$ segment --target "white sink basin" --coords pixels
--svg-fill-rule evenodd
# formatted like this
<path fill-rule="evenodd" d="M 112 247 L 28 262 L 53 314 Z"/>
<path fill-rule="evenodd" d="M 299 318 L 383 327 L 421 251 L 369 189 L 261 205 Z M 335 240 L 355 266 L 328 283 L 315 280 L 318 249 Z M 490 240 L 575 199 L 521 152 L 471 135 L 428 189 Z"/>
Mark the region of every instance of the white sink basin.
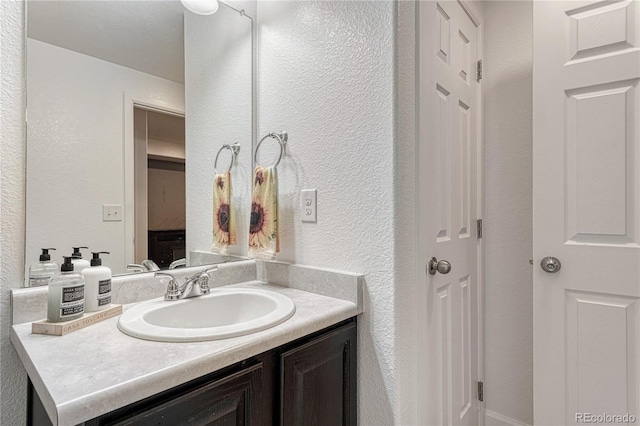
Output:
<path fill-rule="evenodd" d="M 209 295 L 175 301 L 166 301 L 158 299 L 140 303 L 125 311 L 119 319 L 118 326 L 121 331 L 133 337 L 149 340 L 168 342 L 190 342 L 222 339 L 244 335 L 264 330 L 284 322 L 294 314 L 295 306 L 292 300 L 286 296 L 269 290 L 241 288 L 221 288 L 212 290 Z"/>

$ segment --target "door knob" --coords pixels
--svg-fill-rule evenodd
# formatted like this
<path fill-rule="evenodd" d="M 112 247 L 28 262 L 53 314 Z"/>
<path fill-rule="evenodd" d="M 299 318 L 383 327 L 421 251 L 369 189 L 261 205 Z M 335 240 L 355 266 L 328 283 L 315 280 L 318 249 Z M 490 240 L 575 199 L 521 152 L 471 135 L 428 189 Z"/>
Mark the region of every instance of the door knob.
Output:
<path fill-rule="evenodd" d="M 549 256 L 544 258 L 543 258 L 541 262 L 541 266 L 544 271 L 550 273 L 554 273 L 558 272 L 561 268 L 561 264 L 560 260 L 554 257 Z"/>
<path fill-rule="evenodd" d="M 451 263 L 445 260 L 438 261 L 436 257 L 432 257 L 429 261 L 428 266 L 428 270 L 429 274 L 434 275 L 438 272 L 442 274 L 448 274 L 451 270 Z"/>

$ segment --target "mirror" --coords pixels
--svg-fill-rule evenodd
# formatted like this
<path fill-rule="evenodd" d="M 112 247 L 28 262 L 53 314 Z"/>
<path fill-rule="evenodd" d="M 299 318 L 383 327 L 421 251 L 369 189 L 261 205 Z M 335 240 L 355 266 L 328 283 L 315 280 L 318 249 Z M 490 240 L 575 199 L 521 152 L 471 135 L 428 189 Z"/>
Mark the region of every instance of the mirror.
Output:
<path fill-rule="evenodd" d="M 67 1 L 27 0 L 27 185 L 25 270 L 39 258 L 40 248 L 55 247 L 52 257 L 58 263 L 72 252 L 72 246 L 87 246 L 83 258 L 90 258 L 90 251 L 108 251 L 102 262 L 116 274 L 131 272 L 126 267 L 150 259 L 163 269 L 178 259 L 187 258 L 180 266 L 239 259 L 247 254 L 246 220 L 250 205 L 251 142 L 255 139 L 253 18 L 255 2 L 222 4 L 214 15 L 200 16 L 186 10 L 179 1 Z M 240 143 L 241 149 L 231 173 L 233 183 L 232 202 L 237 213 L 237 244 L 220 255 L 212 254 L 214 160 L 222 145 Z M 231 160 L 231 150 L 221 150 L 218 170 L 227 168 Z"/>

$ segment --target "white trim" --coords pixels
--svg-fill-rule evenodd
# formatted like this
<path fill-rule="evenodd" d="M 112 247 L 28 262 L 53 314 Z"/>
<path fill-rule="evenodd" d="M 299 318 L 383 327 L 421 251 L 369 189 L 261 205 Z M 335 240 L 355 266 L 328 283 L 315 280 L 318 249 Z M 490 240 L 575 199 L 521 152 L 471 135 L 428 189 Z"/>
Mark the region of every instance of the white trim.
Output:
<path fill-rule="evenodd" d="M 124 198 L 124 244 L 125 262 L 124 266 L 126 271 L 126 265 L 130 263 L 134 263 L 135 253 L 135 228 L 134 211 L 135 207 L 134 186 L 134 107 L 141 107 L 145 109 L 163 112 L 173 115 L 185 116 L 185 108 L 181 106 L 173 105 L 166 102 L 153 100 L 139 100 L 143 97 L 130 92 L 123 92 L 123 151 L 124 173 L 124 186 L 123 190 Z"/>
<path fill-rule="evenodd" d="M 148 111 L 161 113 L 167 115 L 184 118 L 186 114 L 182 111 L 176 110 L 169 108 L 162 107 L 162 108 L 146 103 L 138 102 L 134 100 L 133 103 L 135 108 L 147 110 Z"/>
<path fill-rule="evenodd" d="M 487 409 L 485 412 L 485 417 L 495 420 L 492 422 L 487 421 L 486 424 L 489 426 L 532 426 L 528 424 L 521 422 L 517 420 L 496 412 Z M 494 422 L 496 421 L 500 423 Z"/>
<path fill-rule="evenodd" d="M 422 33 L 428 30 L 421 25 L 421 10 L 423 6 L 421 1 L 416 1 L 415 6 L 415 80 L 414 84 L 415 96 L 415 135 L 414 142 L 415 164 L 414 189 L 416 218 L 420 218 L 422 211 L 421 206 L 420 191 L 422 187 L 421 180 L 421 171 L 420 124 L 423 119 L 421 108 L 420 88 L 421 84 L 421 39 Z M 419 285 L 416 292 L 417 296 L 416 304 L 422 298 L 428 298 L 428 290 L 422 285 L 424 277 L 426 263 L 421 259 L 420 220 L 415 220 L 415 229 L 416 241 L 415 248 L 417 255 L 415 266 L 415 283 Z M 428 394 L 429 387 L 427 367 L 416 361 L 416 386 L 420 394 Z M 417 424 L 427 424 L 429 405 L 418 399 L 416 409 Z M 417 360 L 427 359 L 428 352 L 422 338 L 418 338 L 416 348 Z M 426 322 L 418 320 L 417 331 L 419 336 L 425 336 L 427 332 Z M 427 317 L 418 310 L 418 318 L 422 314 Z"/>
<path fill-rule="evenodd" d="M 477 363 L 478 381 L 485 381 L 485 300 L 484 283 L 485 279 L 484 258 L 484 238 L 479 238 L 478 242 L 477 259 L 477 283 L 478 335 L 478 354 Z M 476 178 L 477 192 L 476 208 L 477 212 L 477 219 L 483 219 L 484 215 L 484 170 L 483 166 L 484 150 L 483 103 L 482 78 L 477 84 L 477 128 L 477 174 Z M 482 60 L 484 51 L 484 26 L 482 22 L 482 16 L 472 1 L 457 0 L 463 5 L 467 14 L 474 13 L 469 17 L 475 22 L 477 33 L 477 55 L 476 60 Z M 478 426 L 485 426 L 485 417 L 486 408 L 484 402 L 478 401 L 479 414 L 478 418 L 479 422 Z"/>

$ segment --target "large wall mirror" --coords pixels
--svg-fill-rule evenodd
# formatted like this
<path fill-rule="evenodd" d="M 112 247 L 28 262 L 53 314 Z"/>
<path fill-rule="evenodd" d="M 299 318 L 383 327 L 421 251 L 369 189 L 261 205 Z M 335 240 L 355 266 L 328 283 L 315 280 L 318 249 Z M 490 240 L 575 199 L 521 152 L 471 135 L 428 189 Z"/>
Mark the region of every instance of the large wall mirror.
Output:
<path fill-rule="evenodd" d="M 250 208 L 250 176 L 252 143 L 255 139 L 254 32 L 255 2 L 221 3 L 216 14 L 204 16 L 187 11 L 179 1 L 55 1 L 27 0 L 27 168 L 26 267 L 37 261 L 42 248 L 55 247 L 52 257 L 58 263 L 76 247 L 86 246 L 84 258 L 90 257 L 90 251 L 108 251 L 102 261 L 116 274 L 129 273 L 148 259 L 164 269 L 184 258 L 187 264 L 227 261 L 247 255 L 246 213 Z M 240 152 L 231 171 L 234 191 L 232 197 L 237 213 L 237 243 L 222 256 L 207 256 L 212 250 L 214 160 L 222 145 L 240 143 Z M 225 170 L 231 162 L 231 150 L 221 150 L 218 161 Z"/>

